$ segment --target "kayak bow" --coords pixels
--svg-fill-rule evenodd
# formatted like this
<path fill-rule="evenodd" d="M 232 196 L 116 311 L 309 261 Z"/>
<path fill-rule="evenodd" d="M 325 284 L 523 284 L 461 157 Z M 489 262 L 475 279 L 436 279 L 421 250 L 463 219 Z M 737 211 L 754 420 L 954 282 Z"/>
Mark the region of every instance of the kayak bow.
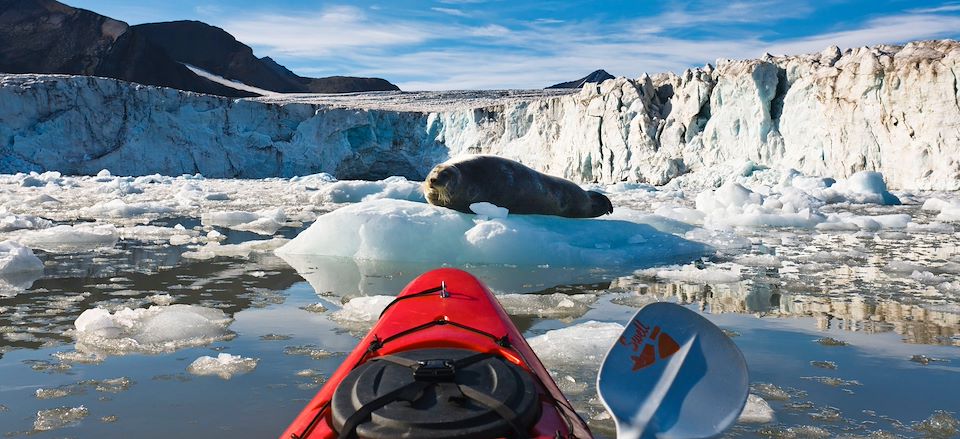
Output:
<path fill-rule="evenodd" d="M 477 278 L 462 270 L 443 268 L 425 273 L 410 283 L 384 311 L 380 319 L 282 435 L 280 439 L 339 438 L 445 437 L 486 438 L 512 437 L 551 438 L 592 437 L 587 425 L 576 413 L 492 293 Z"/>

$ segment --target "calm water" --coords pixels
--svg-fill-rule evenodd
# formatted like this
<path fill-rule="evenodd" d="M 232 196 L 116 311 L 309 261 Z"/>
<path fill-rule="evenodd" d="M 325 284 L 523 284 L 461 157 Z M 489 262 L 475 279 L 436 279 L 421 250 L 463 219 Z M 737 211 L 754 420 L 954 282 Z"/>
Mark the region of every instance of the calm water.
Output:
<path fill-rule="evenodd" d="M 219 437 L 252 438 L 277 437 L 356 343 L 364 328 L 344 326 L 329 317 L 343 302 L 359 295 L 391 294 L 428 267 L 384 264 L 357 265 L 347 261 L 293 261 L 299 270 L 268 252 L 255 252 L 246 257 L 183 258 L 189 247 L 122 239 L 115 247 L 62 254 L 37 252 L 47 268 L 26 290 L 0 300 L 0 432 L 9 437 Z M 959 280 L 951 264 L 960 261 L 960 238 L 957 233 L 824 232 L 766 229 L 738 232 L 751 246 L 719 254 L 699 265 L 706 269 L 729 270 L 737 260 L 743 280 L 723 283 L 670 281 L 645 270 L 636 274 L 516 267 L 470 267 L 500 293 L 591 293 L 599 295 L 586 312 L 543 318 L 520 311 L 514 318 L 527 337 L 593 320 L 624 323 L 649 298 L 679 302 L 701 312 L 729 333 L 748 359 L 755 394 L 764 398 L 774 411 L 773 422 L 738 424 L 729 437 L 793 437 L 882 436 L 924 437 L 933 433 L 920 423 L 941 410 L 960 415 L 960 294 L 949 286 Z M 99 362 L 60 361 L 54 354 L 74 351 L 72 326 L 80 312 L 93 307 L 148 307 L 150 295 L 169 293 L 179 303 L 218 308 L 233 317 L 231 339 L 157 355 L 108 355 Z M 579 384 L 563 386 L 599 436 L 611 436 L 612 423 L 605 419 L 592 387 L 599 359 L 577 364 L 546 361 L 549 368 Z M 260 359 L 255 371 L 228 379 L 190 375 L 185 369 L 196 358 L 223 352 Z M 75 410 L 53 430 L 37 432 L 38 411 L 60 408 Z M 870 213 L 906 212 L 923 221 L 918 206 L 871 208 Z M 231 244 L 253 239 L 250 233 L 218 228 Z M 301 346 L 320 348 L 336 354 L 318 359 L 294 352 Z M 157 220 L 154 224 L 196 226 L 196 219 Z M 913 273 L 905 264 L 940 268 L 926 275 Z M 303 226 L 282 228 L 277 235 L 293 237 Z M 61 389 L 54 397 L 39 398 L 36 390 Z M 319 302 L 331 310 L 317 313 L 303 308 Z M 775 254 L 781 263 L 767 264 L 762 257 Z M 570 350 L 582 349 L 571 339 Z"/>

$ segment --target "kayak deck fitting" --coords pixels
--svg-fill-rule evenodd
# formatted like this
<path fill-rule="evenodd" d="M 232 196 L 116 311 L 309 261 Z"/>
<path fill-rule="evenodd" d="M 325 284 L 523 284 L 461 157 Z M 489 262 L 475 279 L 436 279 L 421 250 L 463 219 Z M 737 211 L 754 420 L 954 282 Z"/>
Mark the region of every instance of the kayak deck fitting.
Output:
<path fill-rule="evenodd" d="M 391 438 L 396 437 L 429 438 L 453 437 L 466 438 L 591 438 L 587 425 L 577 414 L 492 293 L 474 276 L 459 269 L 443 268 L 425 273 L 411 282 L 383 312 L 379 320 L 282 435 L 281 439 L 333 438 Z"/>

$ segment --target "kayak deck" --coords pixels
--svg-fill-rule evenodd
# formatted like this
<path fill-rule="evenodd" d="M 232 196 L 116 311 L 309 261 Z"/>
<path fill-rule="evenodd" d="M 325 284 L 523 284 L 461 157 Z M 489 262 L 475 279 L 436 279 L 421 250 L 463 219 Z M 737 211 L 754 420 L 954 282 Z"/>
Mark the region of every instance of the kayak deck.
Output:
<path fill-rule="evenodd" d="M 529 373 L 533 379 L 540 403 L 540 415 L 528 433 L 529 437 L 546 438 L 591 437 L 588 427 L 576 413 L 491 292 L 471 274 L 458 269 L 444 268 L 425 273 L 411 282 L 384 311 L 380 319 L 349 355 L 312 400 L 284 432 L 280 439 L 330 438 L 338 436 L 333 426 L 330 404 L 337 388 L 355 368 L 374 359 L 417 349 L 463 349 L 498 356 Z"/>

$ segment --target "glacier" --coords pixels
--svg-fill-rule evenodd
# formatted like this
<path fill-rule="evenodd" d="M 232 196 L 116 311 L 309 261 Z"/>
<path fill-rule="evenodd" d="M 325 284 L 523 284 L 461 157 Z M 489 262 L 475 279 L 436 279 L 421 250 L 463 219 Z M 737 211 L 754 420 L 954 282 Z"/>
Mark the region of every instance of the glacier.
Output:
<path fill-rule="evenodd" d="M 539 170 L 583 183 L 636 183 L 720 186 L 723 173 L 711 170 L 750 161 L 758 166 L 793 167 L 804 174 L 845 178 L 862 171 L 882 172 L 891 190 L 960 190 L 960 95 L 957 78 L 960 67 L 960 42 L 944 40 L 841 50 L 834 46 L 819 53 L 794 56 L 767 56 L 751 60 L 720 60 L 713 66 L 637 78 L 616 78 L 575 91 L 397 92 L 346 95 L 275 95 L 258 98 L 228 99 L 101 78 L 54 75 L 1 75 L 0 89 L 0 173 L 55 170 L 68 174 L 94 175 L 103 168 L 124 175 L 200 173 L 208 177 L 248 178 L 287 177 L 327 172 L 341 179 L 380 179 L 393 175 L 421 181 L 434 164 L 463 153 L 487 153 L 513 158 Z"/>

